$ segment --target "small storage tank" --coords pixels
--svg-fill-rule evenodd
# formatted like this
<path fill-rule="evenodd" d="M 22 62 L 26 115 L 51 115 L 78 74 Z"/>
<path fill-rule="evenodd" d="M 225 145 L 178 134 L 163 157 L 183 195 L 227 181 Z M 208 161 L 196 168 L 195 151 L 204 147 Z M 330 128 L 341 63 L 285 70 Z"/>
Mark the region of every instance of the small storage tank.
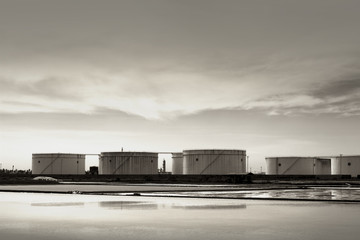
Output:
<path fill-rule="evenodd" d="M 246 173 L 246 151 L 242 150 L 229 150 L 216 149 L 212 150 L 183 150 L 183 168 L 184 174 L 205 174 L 203 175 L 211 174 L 215 175 L 228 174 L 235 174 Z"/>
<path fill-rule="evenodd" d="M 172 174 L 183 174 L 183 154 L 182 152 L 178 152 L 176 153 L 172 153 Z"/>
<path fill-rule="evenodd" d="M 271 175 L 331 175 L 331 163 L 330 159 L 325 158 L 311 157 L 265 157 L 267 167 L 266 174 Z"/>
<path fill-rule="evenodd" d="M 79 154 L 57 153 L 37 153 L 32 155 L 32 174 L 46 175 L 55 174 L 60 174 L 64 175 L 71 174 L 77 174 L 75 175 L 85 174 L 85 154 Z"/>
<path fill-rule="evenodd" d="M 339 156 L 331 157 L 331 174 L 336 175 L 350 175 L 353 177 L 357 177 L 360 173 L 360 157 L 359 155 L 357 156 Z"/>
<path fill-rule="evenodd" d="M 158 174 L 158 153 L 148 152 L 102 152 L 99 159 L 99 174 Z"/>

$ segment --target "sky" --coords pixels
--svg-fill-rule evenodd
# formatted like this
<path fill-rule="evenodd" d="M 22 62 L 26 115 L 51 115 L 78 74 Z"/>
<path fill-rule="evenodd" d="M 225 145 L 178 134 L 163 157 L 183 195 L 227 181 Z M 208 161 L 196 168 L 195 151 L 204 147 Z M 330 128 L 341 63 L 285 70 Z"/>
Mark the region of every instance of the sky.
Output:
<path fill-rule="evenodd" d="M 68 153 L 97 153 L 109 151 L 132 151 L 177 152 L 186 149 L 246 149 L 252 171 L 265 171 L 265 156 L 316 156 L 360 154 L 360 13 L 360 1 L 356 0 L 156 0 L 61 0 L 0 0 L 0 162 L 3 168 L 31 169 L 31 153 L 63 152 Z M 160 156 L 166 158 L 171 169 L 171 156 Z M 97 164 L 97 159 L 91 159 L 91 164 Z"/>

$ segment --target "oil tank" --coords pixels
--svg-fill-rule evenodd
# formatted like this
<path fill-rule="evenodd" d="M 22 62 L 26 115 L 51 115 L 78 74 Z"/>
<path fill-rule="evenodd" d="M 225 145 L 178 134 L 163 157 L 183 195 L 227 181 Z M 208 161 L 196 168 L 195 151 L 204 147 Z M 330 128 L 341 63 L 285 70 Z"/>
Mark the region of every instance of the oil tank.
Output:
<path fill-rule="evenodd" d="M 37 153 L 32 155 L 32 173 L 42 175 L 60 174 L 61 175 L 74 174 L 78 175 L 85 174 L 85 154 L 57 153 Z"/>
<path fill-rule="evenodd" d="M 158 153 L 148 152 L 102 152 L 99 158 L 99 174 L 158 174 Z"/>
<path fill-rule="evenodd" d="M 344 156 L 340 155 L 342 156 L 337 156 L 331 157 L 331 174 L 336 175 L 350 175 L 353 177 L 357 177 L 360 173 L 360 156 Z"/>
<path fill-rule="evenodd" d="M 176 153 L 172 153 L 172 174 L 183 174 L 183 154 L 182 152 L 178 152 Z"/>
<path fill-rule="evenodd" d="M 267 169 L 266 170 L 266 174 L 271 175 L 331 175 L 331 163 L 330 158 L 308 157 L 265 157 Z"/>
<path fill-rule="evenodd" d="M 231 174 L 235 174 L 246 173 L 246 151 L 242 150 L 231 150 L 215 149 L 209 150 L 206 149 L 202 150 L 183 150 L 183 168 L 184 174 L 197 174 L 210 175 Z"/>

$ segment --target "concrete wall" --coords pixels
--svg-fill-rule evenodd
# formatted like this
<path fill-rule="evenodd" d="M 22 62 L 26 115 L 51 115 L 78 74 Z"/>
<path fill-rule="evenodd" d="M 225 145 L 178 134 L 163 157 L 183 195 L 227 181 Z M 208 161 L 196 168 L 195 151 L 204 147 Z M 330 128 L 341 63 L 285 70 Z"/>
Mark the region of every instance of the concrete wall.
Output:
<path fill-rule="evenodd" d="M 331 174 L 331 164 L 330 159 L 313 157 L 269 157 L 265 159 L 267 168 L 266 174 L 271 175 L 327 175 Z"/>
<path fill-rule="evenodd" d="M 337 157 L 332 157 L 331 160 L 331 173 L 335 175 L 345 175 L 349 174 L 353 177 L 357 177 L 360 173 L 360 156 L 339 156 Z"/>
<path fill-rule="evenodd" d="M 99 174 L 158 174 L 158 154 L 149 152 L 102 152 L 99 159 Z"/>
<path fill-rule="evenodd" d="M 56 174 L 85 174 L 85 154 L 75 154 L 53 153 L 47 153 L 45 154 L 32 154 L 32 173 L 35 174 L 47 175 Z"/>
<path fill-rule="evenodd" d="M 184 150 L 183 153 L 184 160 L 184 164 L 183 168 L 184 174 L 204 174 L 202 175 L 211 174 L 238 174 L 246 172 L 246 151 L 240 150 L 227 150 L 215 149 L 213 150 Z"/>
<path fill-rule="evenodd" d="M 177 152 L 179 153 L 172 153 L 172 174 L 183 174 L 183 153 L 181 152 Z"/>

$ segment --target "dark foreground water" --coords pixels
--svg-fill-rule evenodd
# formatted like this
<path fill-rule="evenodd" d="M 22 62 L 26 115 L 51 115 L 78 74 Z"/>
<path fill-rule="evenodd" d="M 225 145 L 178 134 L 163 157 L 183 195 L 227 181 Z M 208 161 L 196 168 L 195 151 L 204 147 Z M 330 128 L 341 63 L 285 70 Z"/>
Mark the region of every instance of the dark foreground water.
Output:
<path fill-rule="evenodd" d="M 298 202 L 232 199 L 199 199 L 129 196 L 105 196 L 70 194 L 16 193 L 8 193 L 2 192 L 0 196 L 0 239 L 4 240 L 11 239 L 109 239 L 234 239 L 324 239 L 358 239 L 360 235 L 360 203 Z"/>

